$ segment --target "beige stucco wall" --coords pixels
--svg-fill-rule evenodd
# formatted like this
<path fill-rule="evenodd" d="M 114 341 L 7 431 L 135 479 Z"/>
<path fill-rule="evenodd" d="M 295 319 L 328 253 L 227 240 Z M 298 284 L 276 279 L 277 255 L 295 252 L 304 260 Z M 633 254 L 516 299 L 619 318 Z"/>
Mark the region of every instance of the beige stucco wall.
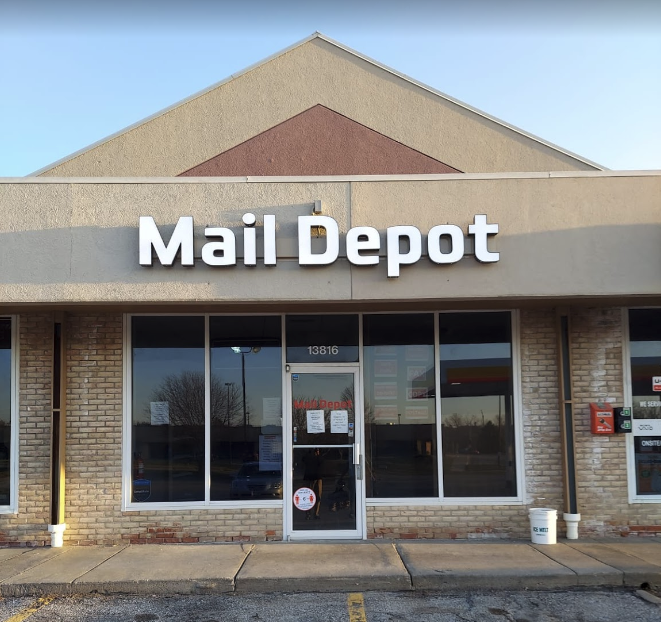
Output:
<path fill-rule="evenodd" d="M 315 106 L 320 104 L 386 136 L 464 172 L 595 170 L 594 166 L 479 114 L 360 57 L 320 37 L 316 37 L 251 69 L 206 92 L 43 172 L 43 176 L 175 176 Z"/>
<path fill-rule="evenodd" d="M 151 180 L 54 183 L 34 179 L 16 183 L 0 183 L 0 298 L 6 306 L 33 303 L 232 302 L 273 303 L 311 301 L 341 302 L 493 300 L 637 296 L 658 297 L 661 292 L 661 174 L 623 176 L 595 173 L 570 176 L 484 177 L 448 176 L 392 181 L 340 180 L 287 182 L 219 182 L 211 180 L 164 181 Z M 499 223 L 500 233 L 489 241 L 490 250 L 501 252 L 499 263 L 481 264 L 468 255 L 454 265 L 438 266 L 424 256 L 416 265 L 402 267 L 400 278 L 387 279 L 385 256 L 376 267 L 355 267 L 342 257 L 331 266 L 300 267 L 297 258 L 297 216 L 310 214 L 314 200 L 323 200 L 323 213 L 335 218 L 343 235 L 351 225 L 372 225 L 380 230 L 384 255 L 386 227 L 405 224 L 419 227 L 424 237 L 433 224 L 455 223 L 466 232 L 475 214 L 487 214 L 489 223 Z M 203 232 L 205 225 L 233 227 L 241 249 L 242 215 L 247 212 L 277 215 L 278 267 L 255 266 L 208 267 L 199 258 L 193 268 L 138 265 L 138 217 L 152 215 L 167 240 L 179 216 L 192 215 L 196 225 L 196 256 L 205 240 Z"/>

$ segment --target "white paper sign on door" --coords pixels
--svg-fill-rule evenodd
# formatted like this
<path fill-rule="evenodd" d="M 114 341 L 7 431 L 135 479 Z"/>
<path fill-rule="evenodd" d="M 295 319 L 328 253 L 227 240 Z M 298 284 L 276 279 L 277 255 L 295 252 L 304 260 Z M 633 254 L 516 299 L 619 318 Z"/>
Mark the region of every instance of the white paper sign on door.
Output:
<path fill-rule="evenodd" d="M 324 410 L 307 410 L 307 432 L 310 434 L 320 434 L 325 433 L 325 429 Z"/>
<path fill-rule="evenodd" d="M 330 417 L 331 433 L 348 434 L 348 410 L 334 410 L 330 412 Z"/>

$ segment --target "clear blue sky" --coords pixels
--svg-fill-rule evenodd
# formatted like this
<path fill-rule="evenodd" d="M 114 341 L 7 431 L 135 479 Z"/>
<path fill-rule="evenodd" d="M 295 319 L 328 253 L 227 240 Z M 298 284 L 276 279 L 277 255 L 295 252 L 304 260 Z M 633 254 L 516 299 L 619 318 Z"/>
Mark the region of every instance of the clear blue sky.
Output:
<path fill-rule="evenodd" d="M 246 0 L 240 3 L 207 0 L 167 1 L 0 0 L 0 177 L 24 176 L 170 105 L 318 31 L 390 67 L 522 129 L 612 169 L 661 169 L 661 0 L 543 0 L 465 0 L 458 2 L 423 0 L 334 0 L 327 2 Z"/>

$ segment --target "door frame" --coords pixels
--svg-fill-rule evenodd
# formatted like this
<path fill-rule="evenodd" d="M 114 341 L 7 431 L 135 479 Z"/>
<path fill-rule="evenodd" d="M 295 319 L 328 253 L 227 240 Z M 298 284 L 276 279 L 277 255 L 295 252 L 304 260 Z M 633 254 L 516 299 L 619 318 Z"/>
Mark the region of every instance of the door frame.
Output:
<path fill-rule="evenodd" d="M 285 393 L 283 415 L 283 540 L 298 540 L 339 539 L 344 540 L 367 539 L 367 532 L 365 510 L 365 492 L 364 409 L 361 376 L 361 366 L 357 363 L 337 363 L 333 364 L 314 363 L 310 364 L 286 364 Z M 354 410 L 355 416 L 354 435 L 354 455 L 359 454 L 361 478 L 355 481 L 355 509 L 356 531 L 341 530 L 311 531 L 302 532 L 293 530 L 293 510 L 292 506 L 293 486 L 293 460 L 292 397 L 292 375 L 306 373 L 354 373 Z"/>

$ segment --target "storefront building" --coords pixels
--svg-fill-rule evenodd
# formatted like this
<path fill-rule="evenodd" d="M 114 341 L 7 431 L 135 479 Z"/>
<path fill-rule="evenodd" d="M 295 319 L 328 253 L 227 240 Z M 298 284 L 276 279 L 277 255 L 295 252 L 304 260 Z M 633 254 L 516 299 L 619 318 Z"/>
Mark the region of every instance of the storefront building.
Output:
<path fill-rule="evenodd" d="M 611 172 L 446 97 L 317 34 L 282 53 L 29 178 L 0 180 L 0 545 L 88 544 L 386 538 L 527 538 L 530 507 L 548 507 L 579 518 L 579 535 L 661 535 L 661 173 Z M 631 432 L 623 434 L 609 407 L 631 407 Z"/>

